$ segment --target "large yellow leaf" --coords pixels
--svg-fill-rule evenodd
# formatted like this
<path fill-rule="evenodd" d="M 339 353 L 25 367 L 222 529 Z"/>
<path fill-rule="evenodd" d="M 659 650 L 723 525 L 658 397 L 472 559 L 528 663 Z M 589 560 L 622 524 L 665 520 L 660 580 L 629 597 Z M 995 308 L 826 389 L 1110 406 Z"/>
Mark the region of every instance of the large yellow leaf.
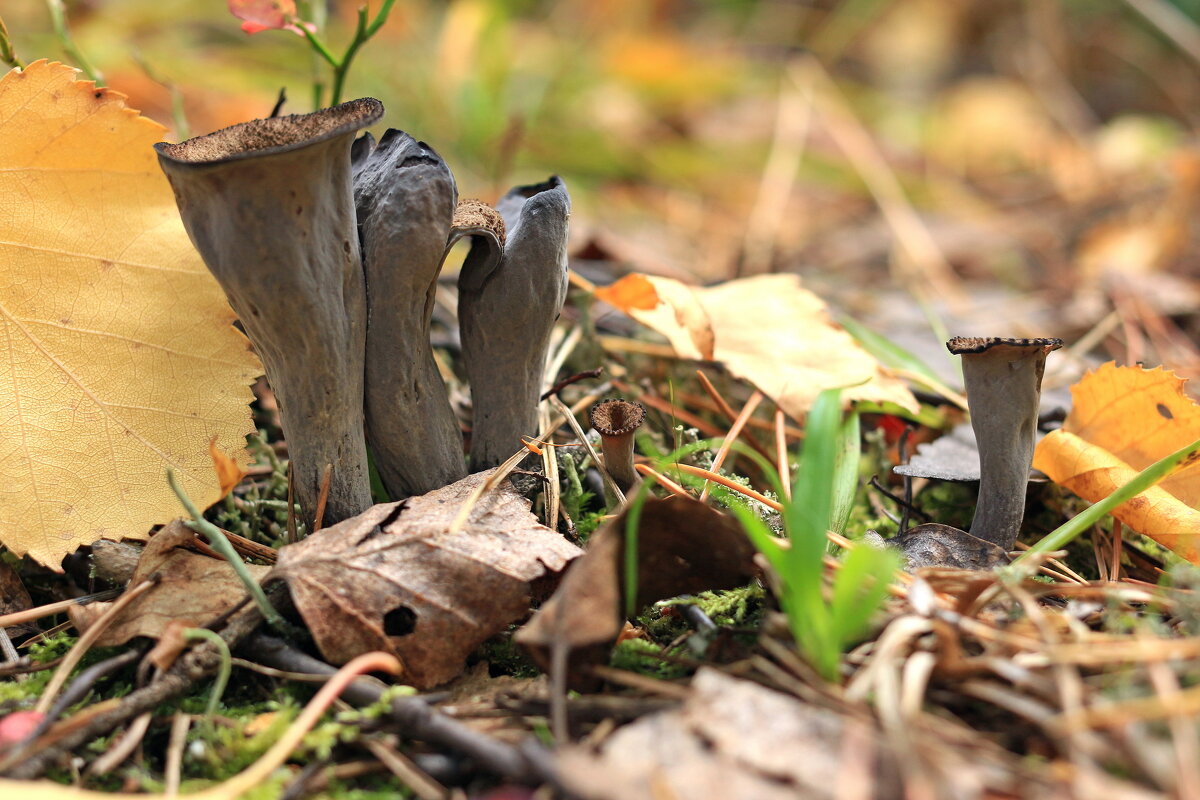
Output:
<path fill-rule="evenodd" d="M 234 315 L 188 239 L 152 147 L 166 129 L 125 107 L 124 96 L 74 79 L 75 69 L 41 60 L 0 78 L 0 377 L 0 543 L 56 569 L 63 555 L 99 538 L 144 537 L 149 527 L 177 516 L 181 508 L 166 484 L 165 469 L 174 467 L 190 496 L 202 505 L 216 501 L 220 491 L 208 444 L 216 436 L 216 449 L 245 463 L 244 435 L 251 432 L 249 383 L 261 370 L 244 337 L 230 326 Z"/>
<path fill-rule="evenodd" d="M 1154 462 L 1200 438 L 1200 407 L 1184 393 L 1184 381 L 1163 368 L 1119 367 L 1110 362 L 1087 374 L 1072 388 L 1073 406 L 1061 430 L 1048 435 L 1037 445 L 1033 466 L 1085 499 L 1097 503 Z M 1129 527 L 1152 538 L 1192 562 L 1200 562 L 1200 464 L 1192 464 L 1114 510 L 1113 515 Z"/>
<path fill-rule="evenodd" d="M 843 397 L 848 400 L 889 402 L 915 412 L 919 405 L 902 381 L 893 375 L 830 318 L 825 302 L 801 286 L 799 276 L 782 274 L 751 277 L 704 288 L 691 287 L 672 279 L 635 273 L 596 291 L 596 296 L 666 337 L 679 357 L 723 362 L 731 373 L 754 384 L 793 417 L 802 419 L 821 390 L 844 387 Z"/>

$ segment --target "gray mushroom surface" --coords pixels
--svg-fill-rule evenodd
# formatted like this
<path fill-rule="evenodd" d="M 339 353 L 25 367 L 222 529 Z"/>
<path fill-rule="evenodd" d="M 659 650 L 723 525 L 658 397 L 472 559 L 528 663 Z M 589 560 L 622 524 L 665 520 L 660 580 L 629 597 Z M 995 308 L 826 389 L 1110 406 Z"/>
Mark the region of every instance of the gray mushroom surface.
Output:
<path fill-rule="evenodd" d="M 975 537 L 995 544 L 1007 551 L 1014 546 L 1023 520 L 1027 486 L 1035 441 L 1041 384 L 1047 355 L 1062 346 L 1062 340 L 1052 338 L 1030 339 L 956 337 L 946 342 L 950 352 L 962 357 L 963 372 L 972 426 L 975 432 L 980 458 L 980 485 L 979 496 L 970 532 Z"/>
<path fill-rule="evenodd" d="M 556 176 L 543 183 L 514 188 L 496 205 L 504 221 L 506 236 L 498 264 L 494 257 L 494 244 L 486 243 L 489 235 L 498 245 L 499 239 L 489 232 L 478 250 L 473 246 L 459 277 L 459 314 L 464 362 L 470 385 L 473 405 L 472 445 L 470 450 L 471 471 L 478 471 L 499 464 L 521 447 L 521 436 L 536 436 L 538 431 L 537 410 L 553 327 L 567 295 L 567 236 L 571 202 L 564 182 Z"/>
<path fill-rule="evenodd" d="M 187 233 L 224 291 L 261 358 L 278 400 L 293 467 L 293 482 L 307 522 L 312 525 L 323 476 L 328 468 L 330 484 L 324 522 L 333 523 L 363 512 L 371 503 L 363 427 L 363 364 L 367 317 L 351 181 L 350 147 L 357 131 L 382 117 L 383 105 L 369 97 L 310 114 L 255 120 L 176 144 L 156 144 L 160 164 L 171 184 Z"/>
<path fill-rule="evenodd" d="M 428 339 L 437 279 L 445 254 L 458 195 L 451 171 L 433 148 L 394 128 L 383 135 L 377 145 L 368 134 L 354 145 L 354 193 L 365 275 L 369 322 L 366 343 L 365 405 L 367 439 L 381 479 L 393 500 L 423 494 L 466 477 L 461 433 Z"/>

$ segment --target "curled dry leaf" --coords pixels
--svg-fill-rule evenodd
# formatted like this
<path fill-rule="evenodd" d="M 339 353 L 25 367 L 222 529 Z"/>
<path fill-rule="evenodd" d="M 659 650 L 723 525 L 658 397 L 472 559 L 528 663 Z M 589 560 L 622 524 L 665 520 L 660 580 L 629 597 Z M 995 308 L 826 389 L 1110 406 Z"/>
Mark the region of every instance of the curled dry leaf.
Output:
<path fill-rule="evenodd" d="M 847 401 L 887 402 L 915 412 L 919 405 L 905 385 L 855 342 L 852 336 L 831 320 L 823 300 L 801 286 L 798 275 L 767 275 L 731 281 L 708 288 L 691 287 L 670 278 L 633 274 L 597 292 L 597 296 L 666 337 L 680 358 L 713 360 L 724 363 L 731 373 L 754 384 L 795 418 L 803 417 L 819 393 L 825 389 L 846 387 L 843 396 Z"/>
<path fill-rule="evenodd" d="M 714 798 L 834 798 L 841 777 L 844 740 L 854 719 L 750 682 L 730 677 L 714 669 L 704 667 L 695 675 L 689 695 L 680 709 L 650 715 L 625 727 L 607 739 L 597 753 L 580 744 L 562 749 L 558 756 L 559 773 L 571 791 L 590 800 L 637 800 L 661 797 Z M 858 764 L 871 772 L 863 780 L 874 789 L 863 796 L 882 797 L 900 796 L 896 761 L 880 747 L 877 735 L 867 728 L 857 732 L 866 757 Z"/>
<path fill-rule="evenodd" d="M 733 588 L 745 584 L 755 573 L 753 548 L 735 520 L 696 501 L 673 497 L 647 500 L 642 507 L 638 530 L 638 588 L 636 602 L 639 608 L 661 599 L 708 590 Z M 587 686 L 591 678 L 583 673 L 583 666 L 603 662 L 624 626 L 622 576 L 626 511 L 592 534 L 586 554 L 571 567 L 558 590 L 516 635 L 514 640 L 526 648 L 543 669 L 548 669 L 553 647 L 566 647 L 569 653 L 570 681 L 573 686 Z"/>
<path fill-rule="evenodd" d="M 180 505 L 163 478 L 167 467 L 174 468 L 185 490 L 201 507 L 216 501 L 220 491 L 208 449 L 214 436 L 217 450 L 244 465 L 243 437 L 252 431 L 249 385 L 261 370 L 244 337 L 232 327 L 233 313 L 188 239 L 152 147 L 166 129 L 126 107 L 122 95 L 75 79 L 76 69 L 41 60 L 0 78 L 0 327 L 3 331 L 3 360 L 12 365 L 0 382 L 0 541 L 18 555 L 26 554 L 56 570 L 63 555 L 100 538 L 144 538 L 151 526 L 176 516 Z"/>
<path fill-rule="evenodd" d="M 181 520 L 176 519 L 156 533 L 147 544 L 129 581 L 129 585 L 135 586 L 157 572 L 161 578 L 158 583 L 132 602 L 97 641 L 97 646 L 114 646 L 122 644 L 137 636 L 159 638 L 172 622 L 192 627 L 205 625 L 240 602 L 246 594 L 244 587 L 226 561 L 205 556 L 183 549 L 197 537 Z M 82 606 L 73 606 L 70 611 L 72 621 L 81 631 L 111 607 L 112 603 L 98 602 Z M 246 565 L 252 575 L 261 579 L 269 571 L 266 567 Z"/>
<path fill-rule="evenodd" d="M 911 572 L 919 569 L 935 567 L 969 570 L 987 570 L 1010 563 L 1006 551 L 994 543 L 981 539 L 955 527 L 938 523 L 927 523 L 912 528 L 890 540 L 888 544 L 900 550 L 906 558 L 906 569 Z"/>
<path fill-rule="evenodd" d="M 364 652 L 380 650 L 400 657 L 404 670 L 400 680 L 424 689 L 457 676 L 473 648 L 528 612 L 533 583 L 562 569 L 582 551 L 536 521 L 527 501 L 507 481 L 482 495 L 461 532 L 447 533 L 467 496 L 495 471 L 490 469 L 423 496 L 378 506 L 280 550 L 278 563 L 269 577 L 287 582 L 294 602 L 326 660 L 339 665 Z"/>
<path fill-rule="evenodd" d="M 1184 393 L 1184 381 L 1168 370 L 1117 366 L 1110 362 L 1087 374 L 1072 388 L 1073 406 L 1061 430 L 1048 434 L 1036 448 L 1033 466 L 1091 503 L 1103 499 L 1159 459 L 1200 438 L 1200 407 Z M 1200 546 L 1196 534 L 1200 526 L 1200 463 L 1193 463 L 1114 510 L 1113 515 L 1130 528 L 1151 537 L 1193 563 L 1200 563 Z"/>

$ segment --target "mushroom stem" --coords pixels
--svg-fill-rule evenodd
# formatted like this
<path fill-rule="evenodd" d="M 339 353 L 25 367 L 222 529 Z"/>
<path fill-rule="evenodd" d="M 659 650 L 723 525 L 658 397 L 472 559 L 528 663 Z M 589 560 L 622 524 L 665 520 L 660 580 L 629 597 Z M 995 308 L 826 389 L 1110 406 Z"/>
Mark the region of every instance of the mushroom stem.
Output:
<path fill-rule="evenodd" d="M 473 414 L 470 470 L 478 471 L 500 463 L 520 448 L 522 436 L 536 436 L 539 427 L 537 413 L 551 333 L 567 293 L 567 226 L 571 204 L 563 180 L 553 176 L 547 182 L 513 189 L 496 205 L 508 235 L 497 265 L 493 247 L 477 238 L 459 276 L 459 310 L 464 362 L 471 389 Z M 466 233 L 477 233 L 480 226 L 471 226 Z"/>
<path fill-rule="evenodd" d="M 352 194 L 350 150 L 355 131 L 381 118 L 383 106 L 374 99 L 361 99 L 310 114 L 255 120 L 176 144 L 156 144 L 159 161 L 172 186 L 188 234 L 225 293 L 264 364 L 268 378 L 277 395 L 293 467 L 293 482 L 311 531 L 324 467 L 333 465 L 324 521 L 330 524 L 363 512 L 371 503 L 363 429 L 363 357 L 366 326 L 365 298 Z"/>
<path fill-rule="evenodd" d="M 609 399 L 593 405 L 588 413 L 591 426 L 600 434 L 605 469 L 619 489 L 626 494 L 641 481 L 633 465 L 634 445 L 634 434 L 645 419 L 645 409 L 640 403 L 617 399 Z M 608 498 L 609 506 L 613 505 L 613 498 Z"/>
<path fill-rule="evenodd" d="M 1026 493 L 1035 442 L 1041 383 L 1047 354 L 1063 345 L 1061 339 L 1019 339 L 956 337 L 946 343 L 950 352 L 961 356 L 972 427 L 976 436 L 980 460 L 980 485 L 978 501 L 969 532 L 974 536 L 1011 551 L 1015 544 L 1024 515 Z"/>
<path fill-rule="evenodd" d="M 461 432 L 431 348 L 429 334 L 436 285 L 456 203 L 456 187 L 449 168 L 434 150 L 406 133 L 388 129 L 376 146 L 369 134 L 356 141 L 353 150 L 355 199 L 365 274 L 369 324 L 366 342 L 365 389 L 366 432 L 376 467 L 393 500 L 423 494 L 459 480 L 466 475 Z"/>

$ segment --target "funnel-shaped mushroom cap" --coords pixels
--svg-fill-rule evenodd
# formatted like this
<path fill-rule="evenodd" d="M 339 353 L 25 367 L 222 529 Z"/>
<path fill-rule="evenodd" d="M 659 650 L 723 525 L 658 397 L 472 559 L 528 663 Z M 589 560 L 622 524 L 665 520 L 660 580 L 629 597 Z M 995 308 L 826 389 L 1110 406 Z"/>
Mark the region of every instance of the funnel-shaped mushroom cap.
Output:
<path fill-rule="evenodd" d="M 484 282 L 500 264 L 506 242 L 507 232 L 505 220 L 497 210 L 478 200 L 468 199 L 459 202 L 454 215 L 453 228 L 447 249 L 461 238 L 470 238 L 470 248 L 460 271 L 459 287 L 479 291 Z"/>
<path fill-rule="evenodd" d="M 622 492 L 626 492 L 640 481 L 633 463 L 634 445 L 634 434 L 644 421 L 646 413 L 641 403 L 619 399 L 609 399 L 594 404 L 589 411 L 589 420 L 593 428 L 601 435 L 605 469 Z"/>
<path fill-rule="evenodd" d="M 953 337 L 947 343 L 947 347 L 953 355 L 979 355 L 986 354 L 1008 356 L 1019 358 L 1037 357 L 1039 353 L 1043 359 L 1049 353 L 1062 347 L 1064 341 L 1059 338 L 1013 338 L 991 337 Z"/>
<path fill-rule="evenodd" d="M 604 437 L 630 436 L 645 420 L 645 409 L 640 403 L 618 399 L 608 399 L 595 404 L 589 409 L 589 420 L 593 428 Z"/>
<path fill-rule="evenodd" d="M 496 205 L 505 222 L 506 238 L 499 264 L 482 254 L 468 258 L 459 277 L 459 309 L 464 361 L 471 387 L 474 414 L 471 453 L 471 470 L 480 470 L 500 463 L 519 449 L 522 436 L 537 436 L 537 408 L 542 388 L 551 332 L 565 300 L 567 288 L 567 241 L 570 200 L 564 182 L 556 176 L 543 183 L 514 188 Z"/>
<path fill-rule="evenodd" d="M 160 157 L 180 166 L 187 165 L 202 168 L 230 162 L 253 159 L 300 150 L 337 138 L 356 134 L 358 130 L 379 120 L 383 113 L 383 104 L 372 98 L 363 98 L 309 114 L 291 115 L 252 120 L 178 143 L 160 143 L 154 146 Z"/>
<path fill-rule="evenodd" d="M 156 145 L 160 163 L 172 186 L 186 229 L 211 272 L 217 278 L 261 358 L 277 395 L 293 468 L 293 482 L 307 519 L 312 524 L 323 475 L 330 468 L 330 487 L 324 522 L 331 523 L 358 514 L 371 504 L 363 430 L 363 354 L 366 323 L 365 300 L 350 178 L 350 148 L 355 132 L 382 116 L 382 104 L 365 98 L 313 113 L 251 121 L 180 143 Z"/>
<path fill-rule="evenodd" d="M 377 144 L 367 135 L 354 144 L 354 192 L 367 286 L 368 318 L 366 373 L 366 423 L 368 440 L 382 481 L 394 499 L 423 494 L 466 476 L 462 437 L 430 345 L 429 330 L 437 279 L 441 268 L 456 202 L 456 188 L 450 169 L 431 147 L 398 130 L 388 130 Z"/>
<path fill-rule="evenodd" d="M 975 432 L 980 456 L 980 493 L 970 534 L 1009 550 L 1014 546 L 1024 514 L 1025 497 L 1035 440 L 1041 383 L 1047 354 L 1062 346 L 1062 339 L 1029 339 L 957 337 L 946 342 L 950 352 L 961 356 L 972 426 Z"/>

